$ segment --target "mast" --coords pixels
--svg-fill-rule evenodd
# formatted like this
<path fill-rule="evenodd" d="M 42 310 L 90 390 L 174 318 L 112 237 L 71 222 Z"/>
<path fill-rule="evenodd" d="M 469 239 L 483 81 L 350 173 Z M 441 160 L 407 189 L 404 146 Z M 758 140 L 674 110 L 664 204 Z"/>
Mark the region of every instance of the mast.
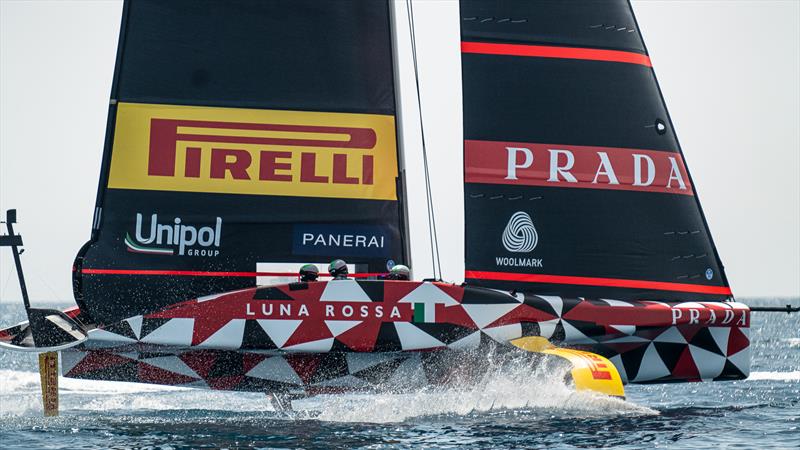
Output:
<path fill-rule="evenodd" d="M 395 87 L 395 100 L 396 110 L 395 115 L 397 134 L 398 172 L 398 190 L 401 194 L 400 203 L 403 231 L 403 250 L 404 260 L 411 272 L 410 278 L 413 279 L 414 266 L 411 257 L 411 237 L 409 221 L 408 195 L 406 169 L 406 158 L 403 134 L 402 97 L 401 88 L 400 61 L 398 47 L 398 33 L 396 4 L 393 0 L 389 0 L 389 6 L 390 28 L 392 47 L 393 76 Z"/>

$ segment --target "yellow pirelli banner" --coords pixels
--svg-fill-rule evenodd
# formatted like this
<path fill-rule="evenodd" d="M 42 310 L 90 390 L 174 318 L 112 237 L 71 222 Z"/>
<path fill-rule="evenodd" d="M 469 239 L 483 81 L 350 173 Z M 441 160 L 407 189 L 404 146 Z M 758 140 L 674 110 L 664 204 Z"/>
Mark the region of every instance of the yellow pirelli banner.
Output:
<path fill-rule="evenodd" d="M 237 194 L 395 200 L 398 168 L 394 116 L 387 115 L 313 112 L 119 103 L 117 112 L 108 188 Z"/>

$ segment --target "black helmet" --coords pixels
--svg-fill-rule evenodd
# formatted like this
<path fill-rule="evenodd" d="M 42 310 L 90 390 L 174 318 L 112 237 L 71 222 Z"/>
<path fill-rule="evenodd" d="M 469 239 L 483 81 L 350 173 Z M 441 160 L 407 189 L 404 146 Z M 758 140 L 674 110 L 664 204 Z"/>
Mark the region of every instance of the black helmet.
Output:
<path fill-rule="evenodd" d="M 393 266 L 387 278 L 393 280 L 410 280 L 410 269 L 404 265 L 399 264 L 394 266 Z"/>
<path fill-rule="evenodd" d="M 307 282 L 316 281 L 319 275 L 319 270 L 316 265 L 312 264 L 307 264 L 302 266 L 299 272 L 300 276 L 300 281 Z"/>
<path fill-rule="evenodd" d="M 329 265 L 328 270 L 329 274 L 335 279 L 345 279 L 348 274 L 348 270 L 346 262 L 340 259 L 337 259 L 332 261 Z"/>

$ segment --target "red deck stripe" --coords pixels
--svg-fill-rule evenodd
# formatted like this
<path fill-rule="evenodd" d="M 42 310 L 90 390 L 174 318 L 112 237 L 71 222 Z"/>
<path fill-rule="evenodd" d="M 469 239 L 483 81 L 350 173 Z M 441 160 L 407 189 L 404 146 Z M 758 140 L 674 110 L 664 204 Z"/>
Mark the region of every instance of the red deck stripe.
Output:
<path fill-rule="evenodd" d="M 516 44 L 473 42 L 461 42 L 461 49 L 462 53 L 536 57 L 571 59 L 602 61 L 636 64 L 652 67 L 652 63 L 647 55 L 624 51 L 569 47 Z"/>
<path fill-rule="evenodd" d="M 648 289 L 706 294 L 732 295 L 732 290 L 728 287 L 709 286 L 692 284 L 622 279 L 567 276 L 532 274 L 524 274 L 500 272 L 465 271 L 465 278 L 498 280 L 503 281 L 531 282 L 557 284 L 614 287 Z"/>
<path fill-rule="evenodd" d="M 83 274 L 102 275 L 137 275 L 160 276 L 187 276 L 242 277 L 271 276 L 300 276 L 295 272 L 245 272 L 223 271 L 191 271 L 169 270 L 141 270 L 119 269 L 95 269 L 85 268 L 81 270 Z M 347 276 L 355 278 L 364 278 L 385 275 L 384 273 L 355 273 Z M 320 274 L 319 277 L 330 277 L 330 274 Z"/>

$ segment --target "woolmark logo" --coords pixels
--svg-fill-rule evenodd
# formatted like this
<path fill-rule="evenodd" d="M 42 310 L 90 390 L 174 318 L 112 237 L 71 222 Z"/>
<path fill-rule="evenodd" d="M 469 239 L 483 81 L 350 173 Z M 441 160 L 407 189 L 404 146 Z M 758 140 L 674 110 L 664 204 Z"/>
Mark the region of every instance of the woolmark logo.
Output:
<path fill-rule="evenodd" d="M 527 253 L 533 251 L 538 243 L 538 234 L 531 219 L 530 215 L 522 211 L 518 211 L 512 215 L 502 235 L 502 243 L 506 250 L 517 253 Z"/>
<path fill-rule="evenodd" d="M 222 218 L 216 216 L 215 227 L 206 226 L 198 228 L 194 226 L 183 224 L 181 217 L 176 217 L 169 223 L 159 223 L 157 214 L 151 214 L 149 226 L 144 225 L 143 214 L 137 213 L 134 238 L 126 232 L 125 243 L 128 251 L 134 253 L 174 255 L 176 251 L 178 255 L 209 257 L 216 257 L 219 253 L 222 222 Z"/>

